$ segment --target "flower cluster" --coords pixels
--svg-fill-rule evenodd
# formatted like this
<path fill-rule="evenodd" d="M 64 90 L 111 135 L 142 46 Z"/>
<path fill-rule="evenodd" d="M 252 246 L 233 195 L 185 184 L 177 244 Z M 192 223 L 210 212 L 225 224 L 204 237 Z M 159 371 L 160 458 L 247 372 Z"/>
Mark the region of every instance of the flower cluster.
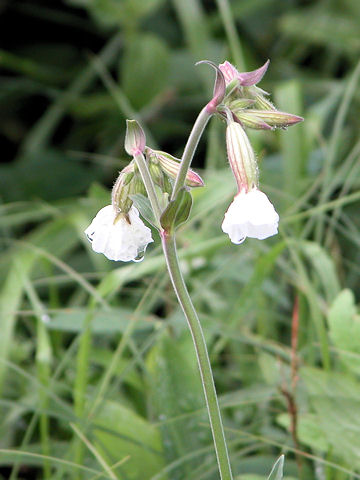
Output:
<path fill-rule="evenodd" d="M 135 121 L 128 121 L 128 127 L 125 142 L 125 150 L 134 157 L 132 161 L 121 171 L 114 185 L 112 192 L 112 204 L 101 209 L 85 231 L 86 236 L 91 243 L 93 250 L 98 253 L 103 253 L 108 259 L 116 261 L 142 261 L 147 245 L 153 241 L 150 228 L 146 227 L 140 217 L 138 209 L 134 206 L 133 201 L 134 196 L 141 196 L 146 198 L 147 192 L 135 158 L 138 154 L 143 157 L 152 180 L 162 194 L 168 197 L 172 190 L 173 182 L 180 168 L 180 160 L 165 152 L 153 150 L 145 145 L 145 136 L 140 126 Z M 197 173 L 189 168 L 186 178 L 186 186 L 191 187 L 200 187 L 205 184 Z"/>
<path fill-rule="evenodd" d="M 255 85 L 262 79 L 269 65 L 269 60 L 260 68 L 251 72 L 240 73 L 233 65 L 226 61 L 218 67 L 224 76 L 227 92 L 223 100 L 224 108 L 222 112 L 227 121 L 226 140 L 228 159 L 238 187 L 238 191 L 227 211 L 222 226 L 222 230 L 229 235 L 231 241 L 237 244 L 242 243 L 247 237 L 261 239 L 277 234 L 278 230 L 279 217 L 273 206 L 266 195 L 258 189 L 258 170 L 256 157 L 244 128 L 265 129 L 284 128 L 302 121 L 302 117 L 278 111 L 272 103 L 265 97 L 269 94 Z"/>
<path fill-rule="evenodd" d="M 231 111 L 235 121 L 248 128 L 269 130 L 277 128 L 284 128 L 293 125 L 302 121 L 302 117 L 284 112 L 278 111 L 268 98 L 268 93 L 257 86 L 267 71 L 269 64 L 269 59 L 263 66 L 256 70 L 249 72 L 239 73 L 236 68 L 227 61 L 218 66 L 224 77 L 227 92 L 224 103 Z"/>
<path fill-rule="evenodd" d="M 154 150 L 147 146 L 145 135 L 139 124 L 135 120 L 127 122 L 127 130 L 125 140 L 125 150 L 134 159 L 120 172 L 112 191 L 112 203 L 99 211 L 85 232 L 95 252 L 102 253 L 110 260 L 119 261 L 140 261 L 143 257 L 148 244 L 153 242 L 151 229 L 144 224 L 139 213 L 162 232 L 179 224 L 186 219 L 191 207 L 191 196 L 187 191 L 192 187 L 200 187 L 204 185 L 201 177 L 187 166 L 183 168 L 182 161 L 165 152 Z M 237 184 L 237 192 L 225 215 L 222 225 L 222 230 L 229 235 L 231 241 L 237 244 L 242 243 L 246 237 L 264 239 L 276 234 L 278 230 L 279 217 L 267 196 L 259 190 L 258 171 L 256 157 L 246 133 L 245 128 L 264 129 L 285 128 L 304 120 L 300 117 L 280 111 L 269 101 L 267 92 L 256 86 L 268 69 L 269 60 L 259 69 L 249 72 L 240 72 L 227 61 L 218 66 L 208 61 L 217 71 L 213 98 L 204 108 L 210 116 L 214 114 L 227 121 L 226 142 L 228 160 Z M 178 176 L 182 178 L 182 192 L 180 196 L 175 182 Z"/>

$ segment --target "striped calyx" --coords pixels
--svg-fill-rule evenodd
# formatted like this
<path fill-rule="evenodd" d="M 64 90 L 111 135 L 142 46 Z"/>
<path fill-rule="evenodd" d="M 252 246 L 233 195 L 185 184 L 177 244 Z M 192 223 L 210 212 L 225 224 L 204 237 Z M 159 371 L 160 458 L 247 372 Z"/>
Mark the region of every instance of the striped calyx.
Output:
<path fill-rule="evenodd" d="M 238 189 L 239 192 L 243 191 L 247 192 L 258 185 L 258 169 L 255 155 L 249 140 L 244 130 L 239 123 L 229 120 L 226 131 L 226 139 L 227 153 L 230 165 L 237 183 Z"/>

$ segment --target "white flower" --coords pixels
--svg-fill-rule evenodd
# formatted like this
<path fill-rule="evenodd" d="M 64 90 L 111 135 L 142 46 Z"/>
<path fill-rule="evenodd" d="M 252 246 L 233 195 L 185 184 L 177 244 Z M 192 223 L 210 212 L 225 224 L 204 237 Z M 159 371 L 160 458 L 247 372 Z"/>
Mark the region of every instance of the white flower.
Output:
<path fill-rule="evenodd" d="M 104 254 L 108 259 L 118 261 L 141 261 L 145 252 L 147 245 L 153 241 L 150 228 L 146 227 L 140 218 L 138 210 L 133 205 L 128 212 L 128 219 L 124 216 L 118 214 L 112 205 L 108 205 L 99 211 L 89 226 L 85 231 L 86 236 L 92 244 L 92 248 L 95 252 Z"/>
<path fill-rule="evenodd" d="M 256 188 L 247 193 L 243 191 L 237 194 L 225 214 L 224 220 L 222 224 L 222 230 L 229 235 L 231 241 L 236 244 L 242 243 L 246 237 L 264 239 L 278 233 L 278 227 L 279 217 L 273 206 L 266 195 Z"/>

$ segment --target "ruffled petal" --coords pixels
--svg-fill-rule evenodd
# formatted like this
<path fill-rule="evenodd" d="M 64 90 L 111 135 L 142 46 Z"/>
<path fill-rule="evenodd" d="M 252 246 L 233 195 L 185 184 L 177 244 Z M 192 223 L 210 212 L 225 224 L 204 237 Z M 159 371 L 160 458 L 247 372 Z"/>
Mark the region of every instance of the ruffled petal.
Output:
<path fill-rule="evenodd" d="M 118 217 L 119 213 L 115 211 L 113 207 L 109 205 L 100 210 L 89 226 L 85 231 L 85 233 L 92 244 L 93 250 L 98 253 L 103 253 L 108 259 L 116 261 L 140 261 L 142 258 L 148 244 L 153 242 L 150 229 L 146 227 L 140 218 L 139 213 L 135 207 L 132 207 L 128 213 L 128 219 L 123 216 Z"/>
<path fill-rule="evenodd" d="M 254 189 L 249 192 L 242 192 L 237 195 L 225 214 L 224 220 L 222 224 L 222 230 L 229 235 L 231 241 L 236 244 L 242 243 L 246 237 L 261 239 L 265 239 L 278 233 L 278 227 L 279 217 L 273 206 L 266 195 L 257 189 Z"/>

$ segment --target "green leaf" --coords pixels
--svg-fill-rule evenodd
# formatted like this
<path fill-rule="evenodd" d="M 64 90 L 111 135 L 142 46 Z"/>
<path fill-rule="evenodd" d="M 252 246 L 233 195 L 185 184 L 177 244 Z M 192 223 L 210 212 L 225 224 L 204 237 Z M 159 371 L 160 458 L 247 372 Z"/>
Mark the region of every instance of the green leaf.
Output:
<path fill-rule="evenodd" d="M 314 414 L 307 413 L 298 415 L 297 420 L 297 435 L 300 442 L 305 445 L 318 451 L 327 452 L 329 448 L 329 443 L 322 429 L 318 424 L 316 415 Z M 284 413 L 277 416 L 277 421 L 281 426 L 285 428 L 290 432 L 291 420 L 288 413 Z"/>
<path fill-rule="evenodd" d="M 319 277 L 323 287 L 327 299 L 330 303 L 340 291 L 340 286 L 333 259 L 328 254 L 320 245 L 314 242 L 305 241 L 300 243 L 305 253 L 311 262 Z"/>
<path fill-rule="evenodd" d="M 126 329 L 134 314 L 133 310 L 122 308 L 116 308 L 109 311 L 95 311 L 93 319 L 91 323 L 91 330 L 95 333 L 105 333 L 124 332 Z M 47 324 L 48 329 L 75 333 L 82 332 L 84 327 L 88 311 L 85 307 L 80 309 L 66 309 L 66 311 L 51 316 L 51 320 Z M 137 321 L 136 326 L 136 330 L 147 330 L 152 329 L 152 323 L 147 320 L 145 316 L 141 316 Z"/>
<path fill-rule="evenodd" d="M 190 336 L 186 334 L 179 338 L 173 338 L 166 333 L 160 337 L 147 358 L 147 365 L 149 374 L 151 407 L 161 423 L 161 429 L 167 462 L 177 461 L 188 454 L 204 447 L 210 442 L 210 429 L 198 426 L 203 423 L 208 423 L 201 383 L 192 342 Z M 179 479 L 190 478 L 192 470 L 197 466 L 201 464 L 204 458 L 200 453 L 191 460 L 187 458 L 186 462 L 180 463 L 170 472 L 168 478 Z M 159 475 L 159 479 L 164 477 Z"/>
<path fill-rule="evenodd" d="M 156 222 L 155 218 L 150 202 L 148 198 L 141 194 L 134 194 L 130 195 L 130 197 L 133 202 L 135 206 L 139 211 L 140 213 L 151 225 L 156 226 Z"/>
<path fill-rule="evenodd" d="M 265 381 L 269 385 L 280 385 L 281 381 L 281 373 L 279 367 L 279 361 L 274 355 L 270 355 L 269 353 L 260 351 L 258 355 L 258 360 L 260 369 Z"/>
<path fill-rule="evenodd" d="M 102 404 L 103 408 L 94 419 L 93 434 L 95 438 L 96 447 L 111 465 L 126 457 L 130 458 L 120 467 L 118 478 L 150 478 L 158 472 L 164 466 L 163 451 L 160 434 L 159 430 L 146 419 L 142 417 L 130 409 L 117 402 L 111 401 L 104 401 Z"/>
<path fill-rule="evenodd" d="M 17 311 L 21 308 L 21 304 L 23 293 L 23 285 L 19 278 L 19 266 L 21 266 L 22 273 L 30 276 L 35 264 L 37 265 L 38 273 L 41 272 L 40 263 L 35 263 L 40 252 L 25 248 L 14 250 L 13 256 L 7 254 L 11 262 L 8 274 L 4 276 L 4 280 L 0 294 L 0 312 L 1 324 L 0 347 L 0 392 L 1 392 L 6 371 L 8 367 L 7 362 L 13 340 L 14 332 L 17 321 Z M 30 246 L 32 244 L 41 249 L 44 248 L 46 252 L 55 253 L 59 257 L 70 251 L 76 243 L 76 238 L 72 233 L 72 229 L 67 220 L 62 217 L 37 228 L 28 238 Z"/>
<path fill-rule="evenodd" d="M 279 242 L 272 247 L 269 251 L 258 256 L 255 261 L 254 270 L 250 278 L 248 279 L 243 288 L 231 306 L 231 314 L 229 320 L 229 324 L 234 324 L 239 315 L 245 316 L 253 309 L 254 309 L 259 302 L 259 298 L 262 294 L 262 288 L 263 284 L 274 268 L 276 262 L 286 246 L 285 242 Z"/>
<path fill-rule="evenodd" d="M 330 372 L 326 372 L 313 368 L 302 368 L 300 371 L 300 377 L 305 383 L 309 396 L 310 403 L 315 412 L 317 424 L 322 431 L 331 448 L 332 454 L 336 453 L 336 456 L 349 465 L 354 469 L 360 468 L 360 387 L 358 382 L 348 375 L 342 373 Z"/>
<path fill-rule="evenodd" d="M 283 469 L 285 456 L 283 455 L 281 455 L 274 465 L 267 480 L 282 480 L 283 476 Z"/>
<path fill-rule="evenodd" d="M 192 205 L 192 198 L 190 192 L 186 188 L 182 188 L 178 193 L 176 198 L 168 204 L 167 208 L 166 208 L 161 216 L 160 221 L 161 225 L 165 230 L 170 231 L 175 228 L 186 222 L 190 214 Z"/>
<path fill-rule="evenodd" d="M 113 375 L 118 377 L 119 381 L 126 383 L 139 390 L 139 392 L 143 390 L 143 382 L 140 374 L 138 370 L 134 366 L 131 359 L 127 358 L 117 358 L 116 363 L 116 367 L 112 368 Z M 94 365 L 98 365 L 105 369 L 109 369 L 111 364 L 113 360 L 114 353 L 106 348 L 92 348 L 92 354 L 91 359 Z"/>
<path fill-rule="evenodd" d="M 147 104 L 166 87 L 168 79 L 168 75 L 170 56 L 167 45 L 158 37 L 150 33 L 142 34 L 138 34 L 134 37 L 132 37 L 125 51 L 122 63 L 122 83 L 125 94 L 134 108 L 140 108 Z"/>
<path fill-rule="evenodd" d="M 328 313 L 328 320 L 330 331 L 330 336 L 335 346 L 338 350 L 337 352 L 342 362 L 351 370 L 357 374 L 360 374 L 360 317 L 357 312 L 354 295 L 351 290 L 345 289 L 337 296 L 332 304 Z"/>

